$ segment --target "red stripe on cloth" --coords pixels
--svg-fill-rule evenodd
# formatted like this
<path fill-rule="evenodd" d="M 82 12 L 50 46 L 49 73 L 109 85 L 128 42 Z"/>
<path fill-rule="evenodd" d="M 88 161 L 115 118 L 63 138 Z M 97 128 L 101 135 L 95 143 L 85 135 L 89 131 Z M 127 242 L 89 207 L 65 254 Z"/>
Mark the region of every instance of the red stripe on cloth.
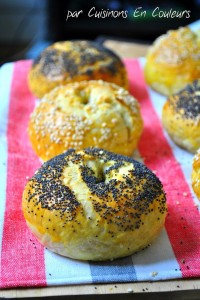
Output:
<path fill-rule="evenodd" d="M 200 216 L 198 211 L 194 204 L 190 190 L 189 185 L 186 181 L 180 165 L 176 160 L 170 147 L 164 135 L 161 122 L 156 113 L 151 102 L 147 87 L 145 83 L 142 70 L 138 61 L 129 59 L 125 61 L 130 80 L 130 92 L 139 100 L 144 121 L 144 131 L 141 138 L 139 146 L 139 150 L 142 156 L 146 165 L 152 170 L 156 170 L 158 176 L 162 182 L 167 195 L 168 209 L 169 214 L 166 219 L 166 229 L 176 258 L 180 266 L 183 277 L 196 277 L 200 276 Z M 177 200 L 181 204 L 177 205 Z"/>
<path fill-rule="evenodd" d="M 30 66 L 30 61 L 20 61 L 15 63 L 12 83 L 11 87 L 7 135 L 8 143 L 8 160 L 7 179 L 6 206 L 3 235 L 1 259 L 1 270 L 0 287 L 30 286 L 37 286 L 46 285 L 44 254 L 44 249 L 35 239 L 26 225 L 22 212 L 21 205 L 23 190 L 28 176 L 32 176 L 40 164 L 33 152 L 29 143 L 26 130 L 29 116 L 33 109 L 35 100 L 29 91 L 27 84 L 27 73 Z"/>

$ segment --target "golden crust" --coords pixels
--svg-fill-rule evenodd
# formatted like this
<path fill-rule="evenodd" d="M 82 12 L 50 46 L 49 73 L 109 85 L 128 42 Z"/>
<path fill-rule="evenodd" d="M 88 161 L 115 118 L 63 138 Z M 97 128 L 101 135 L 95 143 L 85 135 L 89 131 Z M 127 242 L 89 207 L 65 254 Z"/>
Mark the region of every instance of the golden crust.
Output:
<path fill-rule="evenodd" d="M 189 151 L 195 153 L 200 146 L 200 80 L 196 80 L 191 84 L 188 85 L 182 90 L 178 93 L 168 98 L 166 102 L 163 107 L 162 115 L 162 119 L 163 125 L 166 130 L 175 143 Z"/>
<path fill-rule="evenodd" d="M 27 183 L 23 195 L 22 207 L 25 218 L 29 227 L 43 245 L 58 254 L 76 259 L 87 260 L 103 260 L 112 259 L 129 255 L 147 246 L 158 235 L 164 224 L 167 209 L 165 195 L 160 181 L 153 173 L 142 164 L 130 158 L 112 153 L 99 148 L 89 148 L 81 151 L 69 150 L 65 153 L 56 157 L 45 163 Z"/>
<path fill-rule="evenodd" d="M 31 90 L 38 98 L 42 98 L 47 93 L 58 86 L 73 82 L 87 80 L 102 80 L 114 83 L 125 88 L 128 88 L 128 80 L 126 70 L 120 58 L 111 51 L 96 43 L 87 41 L 66 41 L 62 42 L 58 42 L 48 47 L 42 52 L 40 56 L 33 64 L 29 72 L 28 79 L 29 86 Z"/>
<path fill-rule="evenodd" d="M 200 148 L 195 155 L 193 160 L 192 173 L 192 185 L 193 189 L 197 196 L 200 201 Z"/>
<path fill-rule="evenodd" d="M 116 85 L 101 81 L 81 81 L 83 82 L 72 83 L 65 86 L 61 86 L 56 88 L 43 98 L 35 109 L 31 116 L 28 128 L 28 134 L 33 148 L 37 155 L 44 161 L 64 152 L 70 148 L 74 148 L 78 150 L 92 146 L 100 147 L 110 151 L 126 155 L 132 155 L 136 147 L 142 131 L 143 123 L 138 102 L 124 89 Z"/>
<path fill-rule="evenodd" d="M 148 84 L 154 89 L 162 94 L 168 96 L 173 94 L 181 90 L 186 85 L 190 83 L 196 79 L 200 78 L 200 38 L 198 34 L 192 31 L 188 27 L 184 27 L 177 30 L 168 31 L 167 34 L 163 35 L 157 39 L 150 48 L 147 55 L 145 69 L 145 78 Z"/>

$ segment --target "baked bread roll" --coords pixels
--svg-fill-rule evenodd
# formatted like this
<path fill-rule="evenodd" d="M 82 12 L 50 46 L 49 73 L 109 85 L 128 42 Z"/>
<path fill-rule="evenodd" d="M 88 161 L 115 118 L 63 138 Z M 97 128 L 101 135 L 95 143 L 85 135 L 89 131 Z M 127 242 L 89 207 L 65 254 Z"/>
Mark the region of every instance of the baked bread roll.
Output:
<path fill-rule="evenodd" d="M 195 153 L 200 146 L 200 80 L 198 80 L 188 85 L 182 90 L 178 93 L 168 98 L 166 102 L 163 107 L 162 115 L 162 119 L 163 125 L 166 130 L 175 143 L 181 147 L 193 153 Z"/>
<path fill-rule="evenodd" d="M 199 200 L 200 200 L 200 148 L 195 155 L 193 160 L 192 173 L 192 185 L 193 189 Z"/>
<path fill-rule="evenodd" d="M 119 57 L 111 51 L 97 43 L 88 41 L 66 41 L 55 43 L 45 49 L 41 54 L 34 62 L 29 72 L 28 79 L 30 89 L 38 98 L 42 98 L 47 93 L 57 86 L 73 82 L 87 80 L 97 80 L 101 79 L 105 81 L 112 82 L 125 88 L 128 88 L 128 82 L 126 70 L 124 65 Z"/>
<path fill-rule="evenodd" d="M 154 89 L 162 94 L 168 96 L 173 94 L 179 91 L 187 85 L 196 79 L 200 78 L 200 36 L 189 28 L 185 27 L 177 30 L 172 30 L 167 32 L 167 34 L 160 36 L 153 44 L 150 48 L 147 54 L 146 62 L 145 67 L 145 78 L 147 83 Z"/>
<path fill-rule="evenodd" d="M 161 230 L 164 224 L 167 210 L 165 194 L 160 181 L 149 169 L 142 164 L 130 158 L 112 153 L 99 148 L 90 148 L 79 151 L 71 149 L 43 164 L 42 166 L 28 182 L 24 190 L 22 206 L 24 215 L 29 228 L 43 245 L 52 251 L 71 258 L 83 260 L 108 260 L 129 255 L 147 246 L 154 240 Z"/>
<path fill-rule="evenodd" d="M 83 82 L 72 83 L 65 86 L 61 86 L 56 88 L 43 98 L 43 99 L 35 109 L 31 116 L 28 128 L 28 133 L 33 148 L 38 156 L 44 161 L 64 152 L 70 148 L 74 148 L 78 150 L 92 146 L 102 147 L 107 150 L 126 155 L 132 155 L 136 147 L 142 131 L 143 125 L 142 119 L 138 102 L 127 91 L 116 85 L 101 81 L 81 81 Z"/>

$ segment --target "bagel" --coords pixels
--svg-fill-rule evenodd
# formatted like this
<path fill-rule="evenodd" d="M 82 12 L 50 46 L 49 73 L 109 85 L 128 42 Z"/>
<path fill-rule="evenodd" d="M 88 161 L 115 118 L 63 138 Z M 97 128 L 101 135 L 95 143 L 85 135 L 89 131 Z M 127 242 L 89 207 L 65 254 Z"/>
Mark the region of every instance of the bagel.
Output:
<path fill-rule="evenodd" d="M 195 155 L 193 160 L 192 171 L 192 186 L 195 193 L 199 200 L 200 200 L 200 148 Z"/>
<path fill-rule="evenodd" d="M 192 83 L 188 85 L 182 90 L 178 93 L 168 98 L 163 107 L 162 114 L 162 119 L 163 125 L 169 135 L 176 144 L 185 149 L 193 153 L 195 153 L 200 146 L 200 80 L 197 80 Z"/>
<path fill-rule="evenodd" d="M 28 134 L 33 148 L 37 155 L 44 161 L 64 152 L 70 148 L 74 148 L 78 150 L 92 146 L 103 148 L 107 150 L 126 155 L 132 155 L 138 143 L 143 127 L 143 123 L 138 102 L 124 89 L 116 85 L 107 82 L 99 81 L 81 81 L 83 82 L 72 83 L 65 86 L 61 86 L 56 88 L 44 97 L 32 113 L 28 127 Z"/>
<path fill-rule="evenodd" d="M 112 153 L 99 148 L 89 148 L 79 151 L 70 149 L 65 153 L 59 155 L 45 163 L 41 167 L 27 183 L 23 194 L 22 207 L 24 216 L 30 229 L 41 243 L 50 250 L 64 256 L 81 260 L 109 260 L 130 255 L 150 244 L 156 237 L 163 227 L 167 210 L 165 194 L 161 183 L 157 177 L 143 164 L 128 157 Z"/>
<path fill-rule="evenodd" d="M 194 32 L 188 27 L 183 27 L 176 30 L 172 30 L 167 32 L 167 34 L 163 35 L 156 39 L 152 46 L 149 49 L 147 54 L 145 68 L 144 70 L 146 82 L 154 89 L 162 94 L 168 96 L 178 92 L 188 84 L 199 78 L 200 78 L 200 35 Z"/>
<path fill-rule="evenodd" d="M 60 42 L 57 42 L 47 47 L 33 63 L 28 74 L 28 82 L 31 92 L 39 98 L 41 98 L 57 86 L 73 82 L 87 80 L 98 80 L 100 79 L 105 81 L 112 82 L 125 88 L 128 88 L 128 84 L 127 73 L 124 65 L 120 58 L 110 50 L 97 43 L 89 41 L 64 41 Z"/>

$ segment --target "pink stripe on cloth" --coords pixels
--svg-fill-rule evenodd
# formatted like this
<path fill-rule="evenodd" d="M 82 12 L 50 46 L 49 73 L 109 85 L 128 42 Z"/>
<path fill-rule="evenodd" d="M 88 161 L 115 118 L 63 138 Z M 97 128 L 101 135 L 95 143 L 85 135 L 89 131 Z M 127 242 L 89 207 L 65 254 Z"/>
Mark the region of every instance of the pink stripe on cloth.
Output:
<path fill-rule="evenodd" d="M 181 167 L 174 157 L 173 152 L 164 135 L 161 122 L 156 113 L 151 102 L 143 76 L 143 72 L 138 61 L 134 59 L 130 59 L 125 61 L 126 66 L 129 74 L 130 82 L 130 89 L 132 94 L 139 100 L 144 121 L 144 131 L 139 146 L 139 150 L 144 159 L 145 164 L 152 170 L 156 170 L 156 173 L 162 182 L 167 195 L 168 207 L 168 215 L 166 219 L 166 228 L 173 250 L 182 272 L 183 277 L 196 277 L 200 276 L 200 240 L 199 236 L 200 230 L 200 216 L 198 211 L 194 204 L 189 186 L 190 183 L 186 182 L 184 175 L 182 171 Z M 177 205 L 177 200 L 181 204 Z"/>
<path fill-rule="evenodd" d="M 45 267 L 44 258 L 44 248 L 35 239 L 26 225 L 22 212 L 21 205 L 23 191 L 26 181 L 26 176 L 31 176 L 40 165 L 29 144 L 26 130 L 29 116 L 33 109 L 35 100 L 28 89 L 27 82 L 27 72 L 30 66 L 30 61 L 20 61 L 15 64 L 12 84 L 11 87 L 7 134 L 8 144 L 8 161 L 7 180 L 6 203 L 6 207 L 4 223 L 1 259 L 1 270 L 0 287 L 31 286 L 46 285 Z"/>

